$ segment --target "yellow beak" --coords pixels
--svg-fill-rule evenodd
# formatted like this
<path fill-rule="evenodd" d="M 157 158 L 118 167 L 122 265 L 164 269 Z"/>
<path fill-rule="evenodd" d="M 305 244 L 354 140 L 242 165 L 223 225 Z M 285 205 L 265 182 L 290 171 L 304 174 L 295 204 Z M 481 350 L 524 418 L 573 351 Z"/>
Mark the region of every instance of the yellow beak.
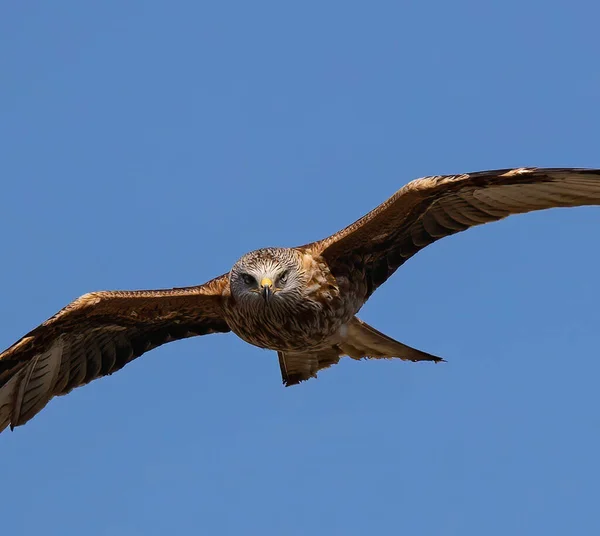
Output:
<path fill-rule="evenodd" d="M 261 290 L 261 294 L 267 303 L 270 299 L 273 293 L 273 283 L 271 279 L 267 278 L 263 278 L 260 283 Z"/>

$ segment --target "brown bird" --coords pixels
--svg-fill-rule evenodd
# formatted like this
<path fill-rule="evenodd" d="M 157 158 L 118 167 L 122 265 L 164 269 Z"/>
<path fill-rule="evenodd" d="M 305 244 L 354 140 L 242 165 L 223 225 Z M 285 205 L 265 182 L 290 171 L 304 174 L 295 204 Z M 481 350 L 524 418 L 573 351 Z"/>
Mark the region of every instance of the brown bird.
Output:
<path fill-rule="evenodd" d="M 439 357 L 411 348 L 375 330 L 355 316 L 371 295 L 410 257 L 436 240 L 510 215 L 551 208 L 600 204 L 600 169 L 555 169 L 518 168 L 457 175 L 425 177 L 408 183 L 391 198 L 348 227 L 323 240 L 296 248 L 267 248 L 250 252 L 237 261 L 230 272 L 199 286 L 166 290 L 94 292 L 81 296 L 0 354 L 0 430 L 25 424 L 55 396 L 66 394 L 76 387 L 116 371 L 144 353 L 163 344 L 188 337 L 231 331 L 252 345 L 277 351 L 283 382 L 288 386 L 316 376 L 318 371 L 337 363 L 342 356 L 354 358 L 398 358 L 411 361 L 443 361 Z"/>

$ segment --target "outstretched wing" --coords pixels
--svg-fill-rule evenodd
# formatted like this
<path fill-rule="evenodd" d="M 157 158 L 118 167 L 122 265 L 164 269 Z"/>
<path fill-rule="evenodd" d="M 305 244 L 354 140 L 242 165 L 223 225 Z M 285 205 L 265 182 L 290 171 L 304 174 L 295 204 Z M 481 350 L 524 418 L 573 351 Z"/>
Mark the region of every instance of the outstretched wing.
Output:
<path fill-rule="evenodd" d="M 193 336 L 231 331 L 221 314 L 222 295 L 228 284 L 227 276 L 222 276 L 200 286 L 167 290 L 94 292 L 80 297 L 0 354 L 0 432 L 10 424 L 12 428 L 24 424 L 39 412 L 54 396 L 66 394 L 76 387 L 84 385 L 97 378 L 113 373 L 144 353 L 168 342 Z"/>
<path fill-rule="evenodd" d="M 499 220 L 510 215 L 557 207 L 570 207 L 600 204 L 600 169 L 548 168 L 520 168 L 488 171 L 458 175 L 424 177 L 408 183 L 389 199 L 359 220 L 337 233 L 317 243 L 310 245 L 314 252 L 324 257 L 335 276 L 353 270 L 361 271 L 365 280 L 368 296 L 391 276 L 399 266 L 423 248 L 440 239 L 478 225 Z"/>

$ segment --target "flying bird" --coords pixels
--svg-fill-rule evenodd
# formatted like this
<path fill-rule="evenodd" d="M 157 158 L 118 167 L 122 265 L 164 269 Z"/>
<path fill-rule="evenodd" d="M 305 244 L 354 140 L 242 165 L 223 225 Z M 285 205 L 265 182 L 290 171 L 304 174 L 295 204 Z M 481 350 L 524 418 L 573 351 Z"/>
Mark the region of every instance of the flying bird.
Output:
<path fill-rule="evenodd" d="M 97 378 L 114 373 L 139 356 L 165 343 L 194 336 L 231 332 L 253 345 L 277 352 L 283 382 L 287 387 L 317 376 L 318 371 L 337 363 L 342 358 L 398 358 L 410 361 L 443 361 L 439 358 L 387 337 L 355 316 L 376 289 L 416 252 L 444 237 L 512 215 L 556 207 L 600 205 L 600 169 L 544 168 L 517 168 L 454 175 L 422 177 L 407 184 L 385 202 L 348 227 L 320 241 L 293 248 L 264 248 L 243 255 L 227 273 L 198 286 L 158 290 L 92 292 L 79 297 L 0 354 L 0 431 L 27 423 L 55 396 L 62 395 Z"/>

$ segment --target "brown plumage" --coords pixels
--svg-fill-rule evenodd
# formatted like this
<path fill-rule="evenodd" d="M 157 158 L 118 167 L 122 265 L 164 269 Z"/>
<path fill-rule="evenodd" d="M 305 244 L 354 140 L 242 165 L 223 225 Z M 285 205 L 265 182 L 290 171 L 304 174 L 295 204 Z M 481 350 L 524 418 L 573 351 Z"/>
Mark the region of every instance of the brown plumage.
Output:
<path fill-rule="evenodd" d="M 230 272 L 199 286 L 167 290 L 96 292 L 83 295 L 0 354 L 0 430 L 25 424 L 53 398 L 105 375 L 112 374 L 143 353 L 171 341 L 193 336 L 232 331 L 250 344 L 277 351 L 284 384 L 292 385 L 317 375 L 318 371 L 338 362 L 341 357 L 397 358 L 414 361 L 438 361 L 442 359 L 401 344 L 364 323 L 355 316 L 372 293 L 415 253 L 440 238 L 514 214 L 557 207 L 600 205 L 600 170 L 520 168 L 449 176 L 426 177 L 409 183 L 381 205 L 350 226 L 321 241 L 294 248 L 267 248 L 248 253 L 235 264 Z"/>

